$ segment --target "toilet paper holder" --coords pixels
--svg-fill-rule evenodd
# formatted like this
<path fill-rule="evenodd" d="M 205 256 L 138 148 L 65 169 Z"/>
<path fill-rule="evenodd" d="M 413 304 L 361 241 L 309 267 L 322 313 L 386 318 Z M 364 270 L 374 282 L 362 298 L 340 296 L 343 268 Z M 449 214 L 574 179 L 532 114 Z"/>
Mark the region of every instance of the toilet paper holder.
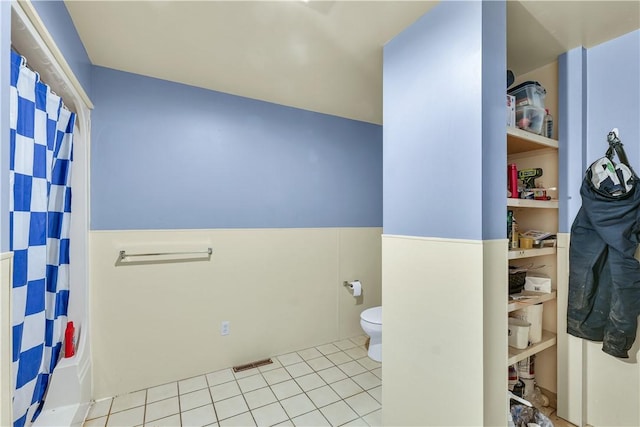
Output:
<path fill-rule="evenodd" d="M 358 280 L 353 280 L 351 281 L 345 281 L 344 284 L 350 291 L 352 291 L 354 297 L 359 298 L 362 294 L 362 285 L 360 281 Z"/>

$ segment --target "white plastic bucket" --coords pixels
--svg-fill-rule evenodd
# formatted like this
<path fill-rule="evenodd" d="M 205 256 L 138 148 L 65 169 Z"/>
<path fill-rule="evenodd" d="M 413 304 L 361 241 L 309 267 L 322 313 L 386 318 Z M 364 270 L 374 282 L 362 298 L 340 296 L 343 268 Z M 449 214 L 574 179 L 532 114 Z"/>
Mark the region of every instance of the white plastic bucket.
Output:
<path fill-rule="evenodd" d="M 528 339 L 531 343 L 539 343 L 542 339 L 542 324 L 543 304 L 536 304 L 514 311 L 510 316 L 524 320 L 530 323 Z"/>
<path fill-rule="evenodd" d="M 527 348 L 528 344 L 528 332 L 530 328 L 530 323 L 524 320 L 518 318 L 510 317 L 508 320 L 508 341 L 509 345 L 518 349 L 523 349 Z"/>

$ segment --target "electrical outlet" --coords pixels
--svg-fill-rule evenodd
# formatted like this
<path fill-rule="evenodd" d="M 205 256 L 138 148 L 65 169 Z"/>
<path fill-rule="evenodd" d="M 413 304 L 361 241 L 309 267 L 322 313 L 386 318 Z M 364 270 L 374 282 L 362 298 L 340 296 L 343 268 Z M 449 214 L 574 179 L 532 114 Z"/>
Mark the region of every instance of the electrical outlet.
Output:
<path fill-rule="evenodd" d="M 226 336 L 224 335 L 229 335 L 230 331 L 230 322 L 228 321 L 222 321 L 220 331 L 221 335 Z"/>

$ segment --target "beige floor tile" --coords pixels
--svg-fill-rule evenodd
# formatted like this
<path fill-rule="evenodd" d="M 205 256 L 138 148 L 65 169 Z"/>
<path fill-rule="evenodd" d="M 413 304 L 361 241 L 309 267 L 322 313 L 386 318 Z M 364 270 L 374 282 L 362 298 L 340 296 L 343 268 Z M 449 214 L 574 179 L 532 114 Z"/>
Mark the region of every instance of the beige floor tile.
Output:
<path fill-rule="evenodd" d="M 370 371 L 370 372 L 377 376 L 378 378 L 382 379 L 382 368 L 377 368 Z"/>
<path fill-rule="evenodd" d="M 115 413 L 110 414 L 106 425 L 109 427 L 132 427 L 142 425 L 144 420 L 144 406 L 140 406 L 134 408 Z"/>
<path fill-rule="evenodd" d="M 295 427 L 292 421 L 290 420 L 288 420 L 281 423 L 276 424 L 274 427 Z"/>
<path fill-rule="evenodd" d="M 322 378 L 316 373 L 312 373 L 307 375 L 302 376 L 295 379 L 299 386 L 305 391 L 307 391 L 327 385 Z"/>
<path fill-rule="evenodd" d="M 221 421 L 219 422 L 220 427 L 249 427 L 256 426 L 254 419 L 250 412 L 246 412 L 239 415 L 234 416 Z"/>
<path fill-rule="evenodd" d="M 557 416 L 557 414 L 555 411 L 549 415 L 549 418 L 552 422 L 555 427 L 576 427 L 575 425 L 564 419 Z"/>
<path fill-rule="evenodd" d="M 167 417 L 172 415 L 179 414 L 181 408 L 178 403 L 178 397 L 177 396 L 151 403 L 146 405 L 145 418 L 145 423 L 148 422 Z"/>
<path fill-rule="evenodd" d="M 83 427 L 105 427 L 107 420 L 107 416 L 102 416 L 104 417 L 95 418 L 84 422 Z"/>
<path fill-rule="evenodd" d="M 136 392 L 118 396 L 114 398 L 111 408 L 111 413 L 118 412 L 145 405 L 146 401 L 146 390 L 143 390 Z"/>
<path fill-rule="evenodd" d="M 375 361 L 371 359 L 365 354 L 365 357 L 364 357 L 357 359 L 357 362 L 361 364 L 365 369 L 370 370 L 376 369 L 381 367 L 381 363 Z"/>
<path fill-rule="evenodd" d="M 320 409 L 320 410 L 325 417 L 331 424 L 333 426 L 338 426 L 358 418 L 357 413 L 352 410 L 344 401 L 341 400 L 339 401 L 324 407 Z"/>
<path fill-rule="evenodd" d="M 360 393 L 364 391 L 357 383 L 350 378 L 345 378 L 345 379 L 331 383 L 330 386 L 340 397 L 340 398 L 345 399 L 350 396 Z"/>
<path fill-rule="evenodd" d="M 210 387 L 231 381 L 235 380 L 235 377 L 233 373 L 232 369 L 226 369 L 214 372 L 213 372 L 206 375 L 207 382 Z"/>
<path fill-rule="evenodd" d="M 382 383 L 380 379 L 374 375 L 369 372 L 364 373 L 360 374 L 351 378 L 359 385 L 364 389 L 367 390 L 380 386 Z"/>
<path fill-rule="evenodd" d="M 355 361 L 352 360 L 348 362 L 338 365 L 338 368 L 343 371 L 346 375 L 351 376 L 357 375 L 366 372 L 366 370 L 362 365 Z"/>
<path fill-rule="evenodd" d="M 281 422 L 285 422 L 289 418 L 280 403 L 276 402 L 268 405 L 257 408 L 251 411 L 256 422 L 258 426 L 271 426 Z"/>
<path fill-rule="evenodd" d="M 237 396 L 229 399 L 224 400 L 214 403 L 215 408 L 218 419 L 221 420 L 235 416 L 248 411 L 249 409 L 245 402 L 244 398 L 241 396 Z"/>
<path fill-rule="evenodd" d="M 356 419 L 348 422 L 342 425 L 341 427 L 369 427 L 369 425 L 365 420 L 361 418 Z"/>
<path fill-rule="evenodd" d="M 288 371 L 283 367 L 269 371 L 261 373 L 262 374 L 267 383 L 270 385 L 289 380 L 292 378 Z"/>
<path fill-rule="evenodd" d="M 91 406 L 88 412 L 86 419 L 89 420 L 96 418 L 104 417 L 109 414 L 111 406 L 113 399 L 109 397 L 108 399 L 104 399 L 94 402 Z"/>
<path fill-rule="evenodd" d="M 344 351 L 345 350 L 356 347 L 357 345 L 352 341 L 348 339 L 347 339 L 332 343 L 337 347 Z"/>
<path fill-rule="evenodd" d="M 381 404 L 382 404 L 382 386 L 378 386 L 369 390 L 368 391 L 369 394 Z"/>
<path fill-rule="evenodd" d="M 381 404 L 377 401 L 366 392 L 361 393 L 345 399 L 345 401 L 359 416 L 363 416 L 377 410 L 381 408 Z"/>
<path fill-rule="evenodd" d="M 174 382 L 150 388 L 147 391 L 147 404 L 172 397 L 177 396 L 178 394 L 178 389 L 177 382 Z"/>
<path fill-rule="evenodd" d="M 270 387 L 274 393 L 279 400 L 282 400 L 289 397 L 302 393 L 303 391 L 294 380 L 290 380 L 282 383 L 276 384 Z"/>
<path fill-rule="evenodd" d="M 223 383 L 209 388 L 213 401 L 215 402 L 229 398 L 241 394 L 241 391 L 236 381 L 234 380 L 229 382 Z"/>
<path fill-rule="evenodd" d="M 308 364 L 304 362 L 300 362 L 300 363 L 293 364 L 286 367 L 286 369 L 292 377 L 296 378 L 313 372 L 313 370 Z"/>
<path fill-rule="evenodd" d="M 350 338 L 350 340 L 354 342 L 356 345 L 360 346 L 364 346 L 368 338 L 369 337 L 365 335 L 361 335 L 359 336 Z"/>
<path fill-rule="evenodd" d="M 205 375 L 195 377 L 179 381 L 178 384 L 179 394 L 184 394 L 203 389 L 208 388 L 208 384 Z"/>
<path fill-rule="evenodd" d="M 316 347 L 316 349 L 324 355 L 327 356 L 328 354 L 332 354 L 341 351 L 340 349 L 333 344 L 329 343 L 330 344 L 326 344 Z"/>
<path fill-rule="evenodd" d="M 368 352 L 367 351 L 364 347 L 356 347 L 343 351 L 353 359 L 361 359 L 359 358 L 367 357 Z"/>
<path fill-rule="evenodd" d="M 239 386 L 242 392 L 244 393 L 264 387 L 268 385 L 267 383 L 261 374 L 256 375 L 240 379 L 237 380 Z"/>
<path fill-rule="evenodd" d="M 309 360 L 307 360 L 307 364 L 311 367 L 316 371 L 318 371 L 326 369 L 334 366 L 334 365 L 330 360 L 323 356 L 321 356 L 321 357 Z"/>
<path fill-rule="evenodd" d="M 312 390 L 307 392 L 307 394 L 311 400 L 312 400 L 316 407 L 320 408 L 340 400 L 340 398 L 334 390 L 328 386 L 324 386 L 317 389 Z"/>
<path fill-rule="evenodd" d="M 292 419 L 292 421 L 296 427 L 312 427 L 331 426 L 331 424 L 327 421 L 319 410 L 317 410 L 301 415 Z"/>
<path fill-rule="evenodd" d="M 316 409 L 312 401 L 308 398 L 306 394 L 300 394 L 280 401 L 280 403 L 290 418 L 293 418 Z"/>
<path fill-rule="evenodd" d="M 323 356 L 316 348 L 310 348 L 308 349 L 302 350 L 297 352 L 300 357 L 306 361 L 307 360 L 314 359 Z"/>
<path fill-rule="evenodd" d="M 364 416 L 363 419 L 372 427 L 378 427 L 382 426 L 382 410 L 378 410 Z"/>
<path fill-rule="evenodd" d="M 216 416 L 213 405 L 208 405 L 185 411 L 181 412 L 182 427 L 195 427 L 206 426 L 211 424 L 216 423 Z"/>
<path fill-rule="evenodd" d="M 332 367 L 327 369 L 316 372 L 322 377 L 322 379 L 326 382 L 330 384 L 331 383 L 347 378 L 347 377 L 341 370 L 336 367 Z"/>
<path fill-rule="evenodd" d="M 351 357 L 344 352 L 340 351 L 335 353 L 329 354 L 326 356 L 330 361 L 336 365 L 344 364 L 353 360 Z"/>
<path fill-rule="evenodd" d="M 277 358 L 272 358 L 272 363 L 265 365 L 259 367 L 258 370 L 263 373 L 272 370 L 277 369 L 282 367 L 282 365 Z"/>
<path fill-rule="evenodd" d="M 330 384 L 330 387 L 343 399 L 363 392 L 363 389 L 359 385 L 349 378 L 344 379 Z"/>
<path fill-rule="evenodd" d="M 277 358 L 283 366 L 286 366 L 297 363 L 301 362 L 304 360 L 296 353 L 291 353 L 283 355 L 277 357 Z"/>
<path fill-rule="evenodd" d="M 153 421 L 145 422 L 145 427 L 181 427 L 181 421 L 180 414 L 174 414 L 174 415 L 164 418 Z"/>
<path fill-rule="evenodd" d="M 259 389 L 244 394 L 244 397 L 248 405 L 249 409 L 253 410 L 254 409 L 277 401 L 277 398 L 269 387 Z"/>
<path fill-rule="evenodd" d="M 180 410 L 185 411 L 190 410 L 198 407 L 208 405 L 212 403 L 211 395 L 210 394 L 209 389 L 203 389 L 192 392 L 180 395 Z"/>
<path fill-rule="evenodd" d="M 234 377 L 235 375 L 236 380 L 259 374 L 260 372 L 259 368 L 253 368 L 249 369 L 237 372 L 234 372 Z"/>

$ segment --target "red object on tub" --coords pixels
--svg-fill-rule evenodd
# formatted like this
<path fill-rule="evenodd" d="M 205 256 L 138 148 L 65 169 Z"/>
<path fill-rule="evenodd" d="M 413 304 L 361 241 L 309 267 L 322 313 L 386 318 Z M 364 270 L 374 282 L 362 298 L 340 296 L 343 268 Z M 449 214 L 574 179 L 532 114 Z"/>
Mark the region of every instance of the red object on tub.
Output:
<path fill-rule="evenodd" d="M 73 322 L 69 321 L 67 324 L 65 332 L 65 358 L 70 358 L 75 354 L 74 341 L 75 328 Z"/>

